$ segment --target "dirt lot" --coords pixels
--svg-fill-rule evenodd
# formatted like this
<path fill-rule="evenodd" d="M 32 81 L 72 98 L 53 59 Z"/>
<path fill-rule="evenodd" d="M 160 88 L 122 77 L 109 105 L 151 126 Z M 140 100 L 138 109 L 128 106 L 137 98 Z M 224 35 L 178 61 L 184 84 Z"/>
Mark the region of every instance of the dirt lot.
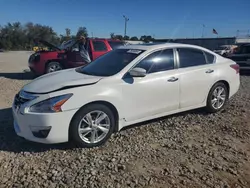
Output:
<path fill-rule="evenodd" d="M 28 52 L 11 52 L 7 53 L 0 53 L 0 130 L 0 187 L 99 187 L 156 187 L 250 187 L 250 91 L 250 75 L 241 75 L 241 87 L 238 93 L 233 98 L 226 109 L 216 114 L 208 114 L 201 110 L 196 110 L 167 117 L 133 126 L 114 135 L 106 145 L 100 148 L 88 149 L 72 149 L 69 144 L 51 145 L 44 145 L 32 143 L 17 137 L 12 126 L 13 122 L 10 107 L 15 95 L 23 85 L 31 80 L 30 74 L 22 72 L 27 66 Z"/>

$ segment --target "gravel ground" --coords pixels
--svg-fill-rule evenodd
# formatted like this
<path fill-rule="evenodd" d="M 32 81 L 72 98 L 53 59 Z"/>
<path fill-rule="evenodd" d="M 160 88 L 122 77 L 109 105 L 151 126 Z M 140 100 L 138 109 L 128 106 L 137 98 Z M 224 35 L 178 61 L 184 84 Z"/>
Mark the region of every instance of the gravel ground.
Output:
<path fill-rule="evenodd" d="M 163 118 L 133 126 L 113 135 L 110 141 L 100 148 L 88 149 L 71 148 L 70 144 L 50 145 L 45 145 L 32 143 L 17 137 L 12 126 L 13 122 L 10 107 L 15 94 L 23 85 L 31 80 L 29 74 L 22 71 L 27 68 L 28 52 L 11 52 L 0 54 L 0 91 L 1 95 L 0 106 L 0 187 L 82 187 L 114 187 L 118 188 L 133 187 L 216 187 L 250 187 L 250 124 L 249 120 L 250 116 L 250 75 L 241 75 L 241 86 L 239 91 L 224 110 L 216 114 L 208 114 L 201 110 L 195 110 Z"/>

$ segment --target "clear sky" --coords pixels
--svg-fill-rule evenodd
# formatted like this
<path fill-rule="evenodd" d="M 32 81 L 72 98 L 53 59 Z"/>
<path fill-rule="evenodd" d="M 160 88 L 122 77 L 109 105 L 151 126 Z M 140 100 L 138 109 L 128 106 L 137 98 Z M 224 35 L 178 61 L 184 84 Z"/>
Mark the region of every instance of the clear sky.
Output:
<path fill-rule="evenodd" d="M 52 26 L 57 33 L 61 34 L 65 33 L 65 28 L 70 28 L 72 34 L 76 33 L 78 26 L 83 26 L 87 27 L 89 34 L 93 33 L 95 37 L 109 37 L 111 32 L 124 35 L 124 21 L 123 14 L 129 18 L 127 29 L 127 35 L 132 36 L 151 35 L 156 38 L 201 37 L 203 24 L 205 25 L 204 32 L 204 37 L 216 37 L 212 33 L 212 29 L 215 28 L 220 36 L 236 36 L 236 30 L 250 30 L 250 0 L 87 0 L 10 0 L 0 0 L 0 25 L 4 25 L 8 22 L 13 22 L 20 21 L 21 23 L 32 22 Z"/>

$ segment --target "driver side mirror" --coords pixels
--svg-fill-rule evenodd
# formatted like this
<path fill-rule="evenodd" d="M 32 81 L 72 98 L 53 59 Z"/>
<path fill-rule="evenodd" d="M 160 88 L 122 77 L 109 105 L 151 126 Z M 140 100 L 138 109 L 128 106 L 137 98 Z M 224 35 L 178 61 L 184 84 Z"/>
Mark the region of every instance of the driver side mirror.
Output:
<path fill-rule="evenodd" d="M 146 70 L 142 68 L 137 67 L 132 69 L 129 71 L 129 74 L 133 77 L 145 77 L 146 75 Z"/>

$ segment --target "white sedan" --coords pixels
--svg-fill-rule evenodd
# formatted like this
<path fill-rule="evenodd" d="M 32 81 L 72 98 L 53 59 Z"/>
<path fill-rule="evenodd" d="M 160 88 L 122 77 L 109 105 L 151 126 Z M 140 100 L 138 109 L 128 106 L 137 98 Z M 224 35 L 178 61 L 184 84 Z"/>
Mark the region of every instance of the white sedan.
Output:
<path fill-rule="evenodd" d="M 18 135 L 28 140 L 43 143 L 58 143 L 72 141 L 80 147 L 93 147 L 102 145 L 108 140 L 112 133 L 120 130 L 126 126 L 140 122 L 188 110 L 204 107 L 210 112 L 216 112 L 222 109 L 226 103 L 238 90 L 240 85 L 239 66 L 233 61 L 223 57 L 207 49 L 197 46 L 173 43 L 147 44 L 123 46 L 100 57 L 86 66 L 55 72 L 39 77 L 23 87 L 16 96 L 12 106 L 15 130 Z"/>

